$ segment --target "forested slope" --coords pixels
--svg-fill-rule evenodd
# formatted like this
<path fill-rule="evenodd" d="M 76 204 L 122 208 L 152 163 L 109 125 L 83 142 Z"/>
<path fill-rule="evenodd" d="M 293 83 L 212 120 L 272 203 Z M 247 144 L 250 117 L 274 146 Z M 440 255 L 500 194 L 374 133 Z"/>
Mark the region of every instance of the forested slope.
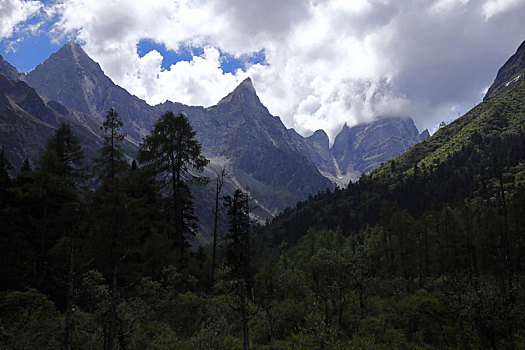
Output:
<path fill-rule="evenodd" d="M 290 312 L 295 318 L 292 324 L 301 324 L 300 332 L 291 331 L 290 325 L 279 324 L 291 338 L 309 348 L 406 348 L 410 349 L 443 348 L 498 348 L 513 349 L 522 347 L 525 333 L 524 255 L 525 199 L 525 80 L 516 80 L 454 122 L 441 128 L 430 138 L 413 146 L 410 150 L 343 189 L 318 194 L 286 211 L 260 232 L 261 243 L 267 242 L 265 253 L 259 255 L 261 267 L 259 277 L 267 298 L 272 300 L 275 320 L 287 319 Z"/>

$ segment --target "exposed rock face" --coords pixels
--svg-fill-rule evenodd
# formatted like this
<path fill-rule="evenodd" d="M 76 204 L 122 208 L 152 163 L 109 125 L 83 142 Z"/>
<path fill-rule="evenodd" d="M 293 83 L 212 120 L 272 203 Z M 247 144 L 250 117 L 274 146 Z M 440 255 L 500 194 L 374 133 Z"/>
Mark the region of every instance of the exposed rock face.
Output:
<path fill-rule="evenodd" d="M 385 118 L 374 122 L 350 127 L 345 123 L 330 149 L 328 137 L 324 131 L 319 130 L 307 138 L 303 138 L 294 132 L 297 136 L 295 138 L 298 144 L 304 143 L 303 152 L 318 168 L 322 174 L 340 186 L 346 186 L 348 182 L 358 179 L 361 174 L 370 172 L 381 164 L 399 155 L 416 143 L 425 139 L 430 136 L 427 130 L 420 134 L 411 118 Z"/>
<path fill-rule="evenodd" d="M 511 56 L 506 62 L 498 71 L 497 75 L 493 83 L 488 90 L 484 98 L 484 102 L 485 101 L 498 91 L 503 88 L 507 86 L 515 80 L 520 79 L 525 79 L 525 40 L 519 47 L 514 55 Z"/>
<path fill-rule="evenodd" d="M 319 173 L 315 165 L 302 153 L 300 148 L 290 139 L 289 132 L 279 118 L 271 115 L 267 109 L 260 101 L 253 86 L 252 81 L 248 78 L 216 105 L 206 109 L 175 104 L 165 103 L 163 109 L 186 113 L 197 131 L 197 137 L 202 144 L 205 155 L 213 161 L 228 160 L 230 173 L 241 184 L 249 189 L 253 196 L 257 199 L 273 214 L 302 199 L 308 194 L 333 187 L 332 183 Z"/>
<path fill-rule="evenodd" d="M 292 129 L 290 129 L 289 132 L 290 136 L 295 143 L 312 163 L 316 165 L 321 174 L 329 179 L 334 183 L 339 184 L 337 180 L 337 174 L 339 173 L 338 166 L 330 150 L 329 140 L 328 136 L 324 130 L 316 130 L 311 136 L 304 138 Z"/>
<path fill-rule="evenodd" d="M 381 164 L 403 153 L 413 145 L 425 139 L 429 135 L 427 130 L 420 134 L 411 118 L 385 118 L 368 124 L 364 124 L 349 128 L 346 124 L 335 140 L 331 150 L 342 174 L 357 172 L 358 174 L 370 172 Z"/>
<path fill-rule="evenodd" d="M 290 142 L 287 130 L 278 117 L 273 117 L 261 103 L 250 79 L 245 80 L 238 87 L 215 106 L 208 108 L 187 106 L 179 103 L 168 102 L 155 106 L 150 106 L 145 102 L 113 83 L 103 72 L 99 65 L 90 58 L 79 45 L 70 42 L 25 76 L 25 80 L 42 95 L 58 101 L 69 108 L 92 115 L 98 123 L 102 121 L 108 109 L 112 107 L 117 110 L 124 123 L 124 130 L 128 135 L 128 139 L 138 145 L 160 115 L 169 109 L 175 113 L 184 112 L 188 116 L 202 146 L 204 155 L 212 160 L 211 168 L 228 167 L 233 187 L 248 188 L 257 201 L 270 213 L 274 214 L 313 193 L 333 186 L 301 152 Z M 208 175 L 213 176 L 215 172 L 208 169 Z"/>
<path fill-rule="evenodd" d="M 102 144 L 100 136 L 96 134 L 99 130 L 98 126 L 83 114 L 69 110 L 55 101 L 42 98 L 30 87 L 24 81 L 15 81 L 0 72 L 0 139 L 9 159 L 18 170 L 25 157 L 34 160 L 38 158 L 47 140 L 54 130 L 63 122 L 68 122 L 83 141 L 85 152 L 88 157 L 96 155 L 97 150 Z"/>
<path fill-rule="evenodd" d="M 69 108 L 92 116 L 98 123 L 102 122 L 109 108 L 115 108 L 126 125 L 126 132 L 130 135 L 130 139 L 136 142 L 141 140 L 156 118 L 150 106 L 144 101 L 132 95 L 122 88 L 113 83 L 110 78 L 105 75 L 99 64 L 93 61 L 78 44 L 70 42 L 54 53 L 45 61 L 22 78 L 41 95 L 57 101 Z"/>
<path fill-rule="evenodd" d="M 11 79 L 15 81 L 19 79 L 20 75 L 20 74 L 16 68 L 3 59 L 3 58 L 0 54 L 0 73 L 4 74 Z"/>

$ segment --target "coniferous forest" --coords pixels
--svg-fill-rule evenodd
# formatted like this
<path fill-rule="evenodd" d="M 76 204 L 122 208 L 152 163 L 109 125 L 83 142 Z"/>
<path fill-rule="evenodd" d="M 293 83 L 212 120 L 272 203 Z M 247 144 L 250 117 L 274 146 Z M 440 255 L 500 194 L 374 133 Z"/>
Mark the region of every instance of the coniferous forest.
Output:
<path fill-rule="evenodd" d="M 110 109 L 102 126 L 105 140 L 96 159 L 86 159 L 81 142 L 68 124 L 62 124 L 51 137 L 39 158 L 25 161 L 21 169 L 13 169 L 3 152 L 0 156 L 1 239 L 0 349 L 516 349 L 525 348 L 525 85 L 522 79 L 498 93 L 449 125 L 441 127 L 433 136 L 346 187 L 318 193 L 288 209 L 264 226 L 253 221 L 250 212 L 253 205 L 248 194 L 240 190 L 229 193 L 221 192 L 222 174 L 209 180 L 199 175 L 209 160 L 203 157 L 189 119 L 183 114 L 164 113 L 139 148 L 136 159 L 127 159 L 121 148 L 124 136 L 118 111 Z M 190 184 L 216 184 L 215 215 L 223 213 L 225 230 L 216 229 L 212 242 L 202 246 L 193 240 L 197 229 Z"/>

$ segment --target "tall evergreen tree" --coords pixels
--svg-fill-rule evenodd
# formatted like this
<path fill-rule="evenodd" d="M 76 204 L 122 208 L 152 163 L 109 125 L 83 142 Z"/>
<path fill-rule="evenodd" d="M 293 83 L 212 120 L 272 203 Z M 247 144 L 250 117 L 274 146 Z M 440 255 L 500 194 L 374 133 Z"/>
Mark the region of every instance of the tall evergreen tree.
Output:
<path fill-rule="evenodd" d="M 59 127 L 46 143 L 46 147 L 43 154 L 37 162 L 40 171 L 60 177 L 67 182 L 69 186 L 74 187 L 86 179 L 85 168 L 83 167 L 84 155 L 80 139 L 74 134 L 70 125 L 66 123 L 62 123 Z"/>
<path fill-rule="evenodd" d="M 84 157 L 80 139 L 74 134 L 70 125 L 63 123 L 49 139 L 43 154 L 37 162 L 39 167 L 35 173 L 36 177 L 33 186 L 39 187 L 43 196 L 43 214 L 41 218 L 41 242 L 40 253 L 43 265 L 47 265 L 47 250 L 54 246 L 60 246 L 60 240 L 66 241 L 69 250 L 68 255 L 66 278 L 67 292 L 66 290 L 65 349 L 71 349 L 74 322 L 73 307 L 73 298 L 75 267 L 75 246 L 79 228 L 78 224 L 82 215 L 81 195 L 79 190 L 86 180 L 86 169 L 83 165 Z"/>
<path fill-rule="evenodd" d="M 197 177 L 190 174 L 189 168 L 201 172 L 209 161 L 201 155 L 201 146 L 195 138 L 196 133 L 192 128 L 187 117 L 181 113 L 176 116 L 170 110 L 160 117 L 150 135 L 146 137 L 139 150 L 138 157 L 139 162 L 152 170 L 164 185 L 168 202 L 166 212 L 174 228 L 173 240 L 175 245 L 183 252 L 187 245 L 187 238 L 195 235 L 194 223 L 197 219 L 193 213 L 193 200 L 188 184 L 191 180 L 203 181 L 204 177 Z"/>
<path fill-rule="evenodd" d="M 0 155 L 0 199 L 2 199 L 2 203 L 5 203 L 6 198 L 4 198 L 4 190 L 11 186 L 12 182 L 9 173 L 13 168 L 13 167 L 7 158 L 6 159 L 4 147 L 1 148 Z"/>
<path fill-rule="evenodd" d="M 95 160 L 94 170 L 100 186 L 94 194 L 94 204 L 93 209 L 97 224 L 94 225 L 94 243 L 98 248 L 102 247 L 101 263 L 109 267 L 111 298 L 111 304 L 107 328 L 105 332 L 104 349 L 113 349 L 117 324 L 118 286 L 119 266 L 126 253 L 132 239 L 130 232 L 124 232 L 127 220 L 125 191 L 124 180 L 129 167 L 122 151 L 121 143 L 126 135 L 119 131 L 123 124 L 115 110 L 111 108 L 107 112 L 106 119 L 100 128 L 105 132 L 103 146 L 100 150 L 100 157 Z"/>
<path fill-rule="evenodd" d="M 228 218 L 229 230 L 226 236 L 227 244 L 225 251 L 225 260 L 229 274 L 228 278 L 231 286 L 229 292 L 238 298 L 236 311 L 240 312 L 243 332 L 243 346 L 244 350 L 249 350 L 250 346 L 249 333 L 249 321 L 251 317 L 249 313 L 248 306 L 252 289 L 252 277 L 251 248 L 250 244 L 251 238 L 251 224 L 249 215 L 250 211 L 248 195 L 237 189 L 232 196 L 225 196 L 224 200 Z"/>
<path fill-rule="evenodd" d="M 219 205 L 220 194 L 224 183 L 224 178 L 226 175 L 226 170 L 224 167 L 217 176 L 216 180 L 215 197 L 214 220 L 213 240 L 212 245 L 212 261 L 211 280 L 211 284 L 213 287 L 215 277 L 216 263 L 216 254 L 218 237 L 217 236 L 218 225 Z"/>

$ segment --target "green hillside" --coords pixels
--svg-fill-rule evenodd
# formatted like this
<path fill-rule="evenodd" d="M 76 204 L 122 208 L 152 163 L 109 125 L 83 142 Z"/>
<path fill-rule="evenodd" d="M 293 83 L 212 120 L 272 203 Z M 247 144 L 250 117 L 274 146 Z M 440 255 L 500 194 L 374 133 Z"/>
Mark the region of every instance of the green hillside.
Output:
<path fill-rule="evenodd" d="M 484 151 L 483 141 L 487 139 L 504 138 L 520 135 L 525 127 L 525 102 L 523 98 L 525 94 L 525 79 L 521 79 L 513 83 L 485 102 L 479 104 L 466 114 L 445 127 L 440 128 L 432 137 L 416 145 L 394 160 L 399 169 L 406 174 L 411 174 L 415 163 L 420 168 L 430 167 L 440 162 L 446 161 L 449 157 L 464 148 L 473 147 L 478 154 Z M 370 174 L 373 179 L 382 180 L 391 178 L 394 173 L 389 165 L 378 168 Z"/>

